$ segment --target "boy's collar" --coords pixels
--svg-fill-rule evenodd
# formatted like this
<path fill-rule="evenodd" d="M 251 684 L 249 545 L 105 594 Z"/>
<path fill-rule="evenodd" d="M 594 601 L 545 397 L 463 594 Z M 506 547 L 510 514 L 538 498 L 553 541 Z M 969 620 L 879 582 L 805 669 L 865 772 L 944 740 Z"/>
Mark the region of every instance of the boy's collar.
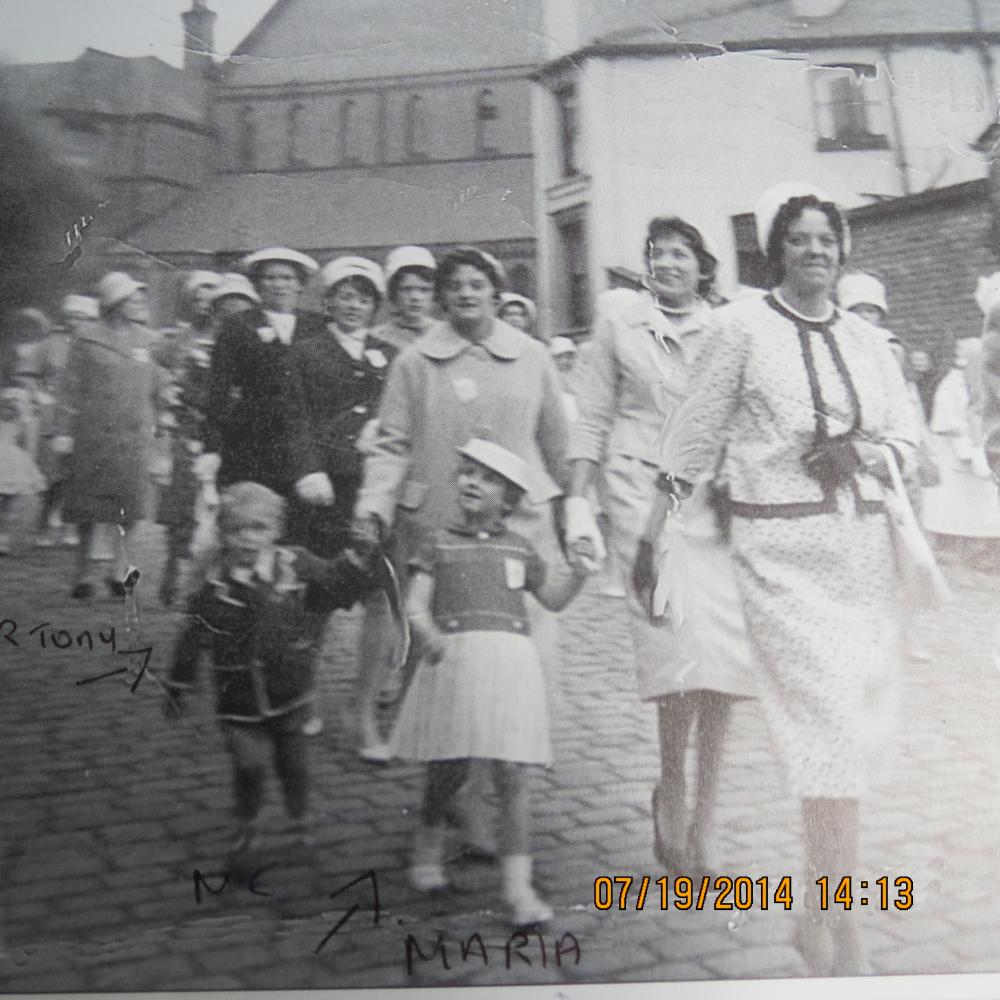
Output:
<path fill-rule="evenodd" d="M 483 525 L 473 526 L 460 521 L 453 522 L 447 529 L 452 532 L 467 537 L 499 537 L 508 531 L 503 519 L 497 519 Z"/>

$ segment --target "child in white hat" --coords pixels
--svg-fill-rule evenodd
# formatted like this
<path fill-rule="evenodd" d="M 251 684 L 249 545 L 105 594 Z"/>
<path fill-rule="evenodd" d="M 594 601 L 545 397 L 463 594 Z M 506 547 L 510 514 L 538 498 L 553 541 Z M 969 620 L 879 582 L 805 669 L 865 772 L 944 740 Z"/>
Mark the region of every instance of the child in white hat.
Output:
<path fill-rule="evenodd" d="M 30 416 L 32 404 L 30 393 L 25 389 L 10 385 L 0 390 L 0 557 L 11 553 L 11 534 L 16 526 L 15 511 L 25 498 L 36 496 L 45 489 L 45 481 L 32 455 L 34 443 L 32 439 L 35 426 Z"/>
<path fill-rule="evenodd" d="M 462 520 L 432 536 L 410 562 L 412 577 L 406 612 L 422 655 L 397 720 L 392 743 L 398 757 L 428 762 L 427 785 L 411 861 L 410 878 L 414 887 L 427 892 L 447 886 L 443 865 L 446 818 L 454 793 L 463 785 L 472 759 L 491 761 L 501 801 L 499 834 L 504 896 L 516 927 L 546 922 L 553 912 L 536 894 L 531 883 L 529 766 L 552 763 L 544 669 L 530 634 L 524 594 L 529 591 L 549 610 L 562 610 L 582 588 L 584 571 L 548 580 L 545 565 L 527 539 L 508 530 L 504 522 L 531 487 L 529 468 L 519 456 L 492 442 L 474 438 L 461 448 L 455 483 Z"/>

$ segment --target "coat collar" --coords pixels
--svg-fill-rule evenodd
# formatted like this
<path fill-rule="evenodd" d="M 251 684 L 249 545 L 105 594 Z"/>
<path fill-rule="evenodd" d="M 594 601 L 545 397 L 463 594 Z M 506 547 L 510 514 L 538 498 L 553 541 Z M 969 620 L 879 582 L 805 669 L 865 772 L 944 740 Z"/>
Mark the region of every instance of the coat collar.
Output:
<path fill-rule="evenodd" d="M 467 349 L 477 346 L 457 333 L 449 323 L 444 322 L 435 326 L 415 342 L 418 349 L 427 356 L 435 360 L 451 360 Z M 500 360 L 513 360 L 521 356 L 524 351 L 528 337 L 499 319 L 494 319 L 492 329 L 489 336 L 479 344 Z"/>
<path fill-rule="evenodd" d="M 473 527 L 457 520 L 447 525 L 447 530 L 451 533 L 465 537 L 476 538 L 486 535 L 491 538 L 498 538 L 504 536 L 507 532 L 507 528 L 503 520 L 497 520 L 483 526 Z"/>

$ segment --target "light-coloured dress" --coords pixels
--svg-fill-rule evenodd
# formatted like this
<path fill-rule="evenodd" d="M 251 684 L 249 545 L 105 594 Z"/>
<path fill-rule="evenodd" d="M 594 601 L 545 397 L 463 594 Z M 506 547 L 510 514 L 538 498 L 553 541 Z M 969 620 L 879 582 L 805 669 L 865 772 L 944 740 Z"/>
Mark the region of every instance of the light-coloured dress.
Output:
<path fill-rule="evenodd" d="M 477 758 L 545 765 L 552 762 L 545 673 L 533 639 L 524 594 L 537 591 L 545 576 L 545 567 L 528 541 L 500 524 L 494 530 L 475 532 L 457 526 L 441 531 L 411 561 L 411 567 L 433 576 L 432 616 L 445 641 L 445 654 L 438 663 L 420 662 L 407 692 L 389 743 L 397 756 L 420 761 Z"/>
<path fill-rule="evenodd" d="M 21 421 L 10 421 L 0 421 L 0 496 L 6 497 L 35 495 L 44 491 L 46 485 L 45 480 L 31 454 L 21 444 L 26 430 Z"/>
<path fill-rule="evenodd" d="M 825 324 L 806 320 L 771 298 L 731 304 L 718 312 L 719 330 L 687 403 L 676 413 L 665 449 L 665 470 L 697 483 L 713 472 L 723 449 L 722 475 L 728 485 L 733 556 L 760 685 L 760 702 L 791 790 L 801 797 L 857 797 L 867 790 L 878 766 L 886 763 L 898 714 L 900 661 L 901 607 L 898 574 L 879 482 L 860 470 L 841 487 L 823 487 L 807 473 L 803 460 L 824 430 L 831 437 L 855 428 L 863 436 L 896 447 L 905 472 L 914 466 L 919 433 L 896 360 L 861 318 L 836 310 Z"/>
<path fill-rule="evenodd" d="M 630 627 L 636 658 L 637 684 L 641 699 L 647 700 L 682 691 L 704 689 L 745 696 L 755 692 L 739 599 L 729 558 L 703 494 L 664 528 L 664 542 L 682 556 L 672 564 L 685 595 L 684 620 L 676 628 L 652 623 L 631 587 L 632 566 L 653 500 L 660 458 L 659 441 L 665 422 L 687 396 L 691 372 L 697 368 L 702 352 L 712 351 L 713 311 L 703 303 L 681 323 L 673 324 L 658 311 L 649 293 L 618 289 L 600 297 L 594 335 L 581 357 L 577 397 L 579 412 L 570 447 L 570 460 L 586 459 L 600 464 L 599 496 L 610 525 L 608 548 L 622 581 L 631 616 Z"/>
<path fill-rule="evenodd" d="M 936 486 L 923 491 L 921 517 L 924 528 L 933 533 L 965 537 L 991 538 L 1000 536 L 1000 501 L 986 461 L 980 420 L 973 407 L 966 371 L 958 367 L 952 367 L 936 389 L 929 428 L 934 460 L 942 481 Z"/>

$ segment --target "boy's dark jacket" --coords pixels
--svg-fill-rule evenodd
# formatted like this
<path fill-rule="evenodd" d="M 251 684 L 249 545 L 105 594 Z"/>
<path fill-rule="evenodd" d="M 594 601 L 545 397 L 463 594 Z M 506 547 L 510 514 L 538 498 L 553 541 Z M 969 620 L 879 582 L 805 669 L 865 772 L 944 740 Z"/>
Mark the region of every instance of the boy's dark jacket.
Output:
<path fill-rule="evenodd" d="M 189 602 L 187 623 L 176 644 L 170 677 L 165 683 L 169 691 L 181 693 L 193 687 L 197 676 L 199 656 L 204 648 L 211 650 L 218 717 L 232 721 L 259 722 L 294 711 L 309 700 L 313 688 L 314 656 L 325 616 L 308 611 L 305 601 L 307 584 L 315 584 L 329 593 L 329 607 L 351 607 L 365 588 L 369 578 L 346 553 L 326 561 L 302 549 L 277 548 L 265 580 L 252 571 L 242 575 L 211 574 Z"/>

